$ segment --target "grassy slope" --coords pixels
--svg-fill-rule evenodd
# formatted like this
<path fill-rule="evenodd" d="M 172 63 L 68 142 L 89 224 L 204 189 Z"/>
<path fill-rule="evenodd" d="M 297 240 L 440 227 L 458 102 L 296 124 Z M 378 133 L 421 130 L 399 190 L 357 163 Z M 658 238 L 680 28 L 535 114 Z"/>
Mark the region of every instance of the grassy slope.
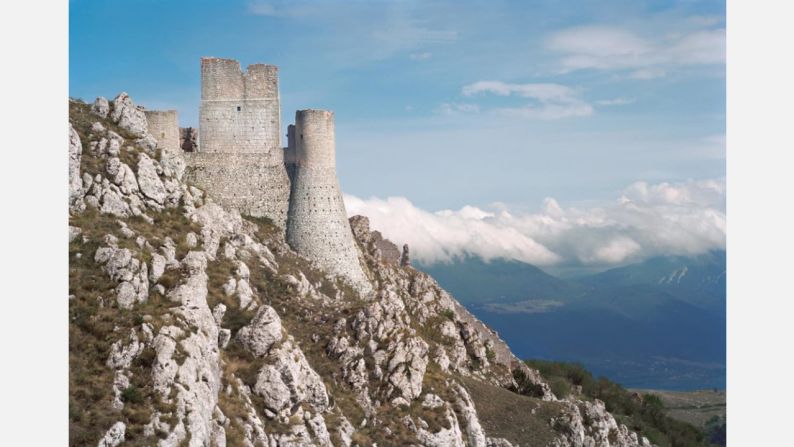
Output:
<path fill-rule="evenodd" d="M 499 387 L 494 386 L 475 379 L 463 378 L 462 381 L 475 404 L 481 424 L 486 433 L 491 437 L 505 438 L 515 445 L 528 446 L 545 446 L 558 436 L 549 425 L 548 420 L 560 413 L 560 403 L 545 402 L 537 398 L 520 395 Z"/>

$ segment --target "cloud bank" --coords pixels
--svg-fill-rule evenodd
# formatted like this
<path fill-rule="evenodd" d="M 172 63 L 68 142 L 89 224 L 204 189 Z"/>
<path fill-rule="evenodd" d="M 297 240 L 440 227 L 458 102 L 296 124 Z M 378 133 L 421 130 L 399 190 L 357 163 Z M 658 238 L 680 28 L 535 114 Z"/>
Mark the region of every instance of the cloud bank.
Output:
<path fill-rule="evenodd" d="M 708 65 L 720 65 L 725 63 L 725 49 L 726 33 L 724 28 L 712 29 L 699 29 L 659 36 L 654 39 L 646 38 L 627 30 L 615 27 L 599 26 L 583 26 L 563 30 L 552 34 L 546 41 L 547 48 L 561 55 L 560 66 L 563 72 L 586 69 L 605 70 L 627 70 L 629 77 L 637 79 L 651 79 L 665 76 L 668 71 L 685 66 Z"/>
<path fill-rule="evenodd" d="M 653 184 L 638 181 L 626 188 L 615 201 L 604 206 L 587 208 L 563 208 L 552 198 L 545 199 L 543 209 L 536 213 L 513 213 L 506 206 L 497 204 L 488 209 L 466 206 L 458 210 L 444 210 L 433 212 L 421 209 L 404 197 L 375 198 L 363 199 L 345 194 L 345 203 L 349 215 L 363 214 L 370 218 L 371 226 L 396 243 L 409 243 L 413 257 L 424 263 L 447 262 L 466 255 L 476 255 L 486 259 L 507 258 L 542 266 L 573 266 L 608 267 L 641 260 L 655 255 L 696 255 L 710 250 L 726 248 L 725 179 Z"/>

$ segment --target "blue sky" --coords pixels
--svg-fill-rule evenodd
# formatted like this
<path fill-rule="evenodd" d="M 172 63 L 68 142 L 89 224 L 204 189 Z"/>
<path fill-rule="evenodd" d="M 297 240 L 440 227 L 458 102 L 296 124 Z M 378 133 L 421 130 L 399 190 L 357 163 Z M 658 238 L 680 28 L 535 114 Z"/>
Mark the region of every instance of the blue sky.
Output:
<path fill-rule="evenodd" d="M 283 124 L 293 121 L 296 108 L 324 108 L 336 111 L 338 171 L 343 189 L 361 212 L 373 213 L 387 206 L 388 198 L 403 198 L 416 208 L 440 216 L 447 210 L 477 209 L 476 218 L 488 220 L 508 209 L 512 216 L 548 216 L 550 199 L 563 210 L 575 210 L 588 216 L 621 203 L 638 183 L 664 191 L 665 185 L 687 191 L 716 180 L 723 198 L 705 203 L 684 200 L 695 213 L 714 208 L 724 220 L 725 130 L 725 6 L 723 1 L 352 1 L 216 1 L 171 2 L 140 0 L 135 2 L 73 0 L 70 4 L 70 95 L 90 100 L 99 95 L 111 97 L 123 90 L 147 108 L 177 108 L 183 125 L 197 125 L 200 56 L 237 58 L 242 64 L 269 63 L 279 65 Z M 587 262 L 588 257 L 561 252 L 531 233 L 528 237 L 552 252 L 566 262 Z M 641 248 L 615 262 L 683 249 L 653 249 L 634 237 Z M 524 260 L 544 263 L 531 255 Z M 629 224 L 616 220 L 618 229 Z"/>

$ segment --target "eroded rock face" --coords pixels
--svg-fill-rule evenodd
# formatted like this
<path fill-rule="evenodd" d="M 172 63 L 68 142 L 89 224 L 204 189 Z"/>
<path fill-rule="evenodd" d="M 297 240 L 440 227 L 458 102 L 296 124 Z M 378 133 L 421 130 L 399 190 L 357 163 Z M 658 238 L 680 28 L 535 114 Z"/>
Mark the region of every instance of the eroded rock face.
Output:
<path fill-rule="evenodd" d="M 100 265 L 111 280 L 117 283 L 116 292 L 118 306 L 123 309 L 131 309 L 135 303 L 145 302 L 148 298 L 149 289 L 148 270 L 146 264 L 133 256 L 129 249 L 117 247 L 118 240 L 114 237 L 107 237 L 105 241 L 107 245 L 97 249 L 94 259 Z"/>
<path fill-rule="evenodd" d="M 83 184 L 80 168 L 82 149 L 82 144 L 79 136 L 75 129 L 70 124 L 69 135 L 69 206 L 71 211 L 79 212 L 85 209 Z"/>
<path fill-rule="evenodd" d="M 603 402 L 597 399 L 593 402 L 583 400 L 574 402 L 565 401 L 565 412 L 559 417 L 552 420 L 552 424 L 563 436 L 554 442 L 554 446 L 565 447 L 613 446 L 643 447 L 652 445 L 647 438 L 639 437 L 635 432 L 631 432 L 625 425 L 619 424 L 611 414 L 607 412 Z"/>

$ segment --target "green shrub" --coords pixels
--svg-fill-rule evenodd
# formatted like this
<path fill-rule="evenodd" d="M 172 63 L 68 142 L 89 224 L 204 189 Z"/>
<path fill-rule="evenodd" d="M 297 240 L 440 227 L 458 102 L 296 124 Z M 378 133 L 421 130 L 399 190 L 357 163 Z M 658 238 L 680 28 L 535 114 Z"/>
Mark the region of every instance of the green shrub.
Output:
<path fill-rule="evenodd" d="M 548 380 L 551 390 L 557 398 L 563 399 L 569 395 L 571 391 L 571 384 L 565 379 L 561 377 L 553 377 Z"/>
<path fill-rule="evenodd" d="M 544 394 L 542 386 L 534 383 L 530 380 L 522 370 L 517 368 L 513 370 L 514 378 L 517 384 L 517 388 L 514 390 L 516 393 L 532 397 L 542 397 Z"/>
<path fill-rule="evenodd" d="M 121 394 L 121 398 L 123 402 L 128 403 L 138 404 L 143 402 L 143 396 L 136 386 L 132 385 L 124 389 Z"/>

